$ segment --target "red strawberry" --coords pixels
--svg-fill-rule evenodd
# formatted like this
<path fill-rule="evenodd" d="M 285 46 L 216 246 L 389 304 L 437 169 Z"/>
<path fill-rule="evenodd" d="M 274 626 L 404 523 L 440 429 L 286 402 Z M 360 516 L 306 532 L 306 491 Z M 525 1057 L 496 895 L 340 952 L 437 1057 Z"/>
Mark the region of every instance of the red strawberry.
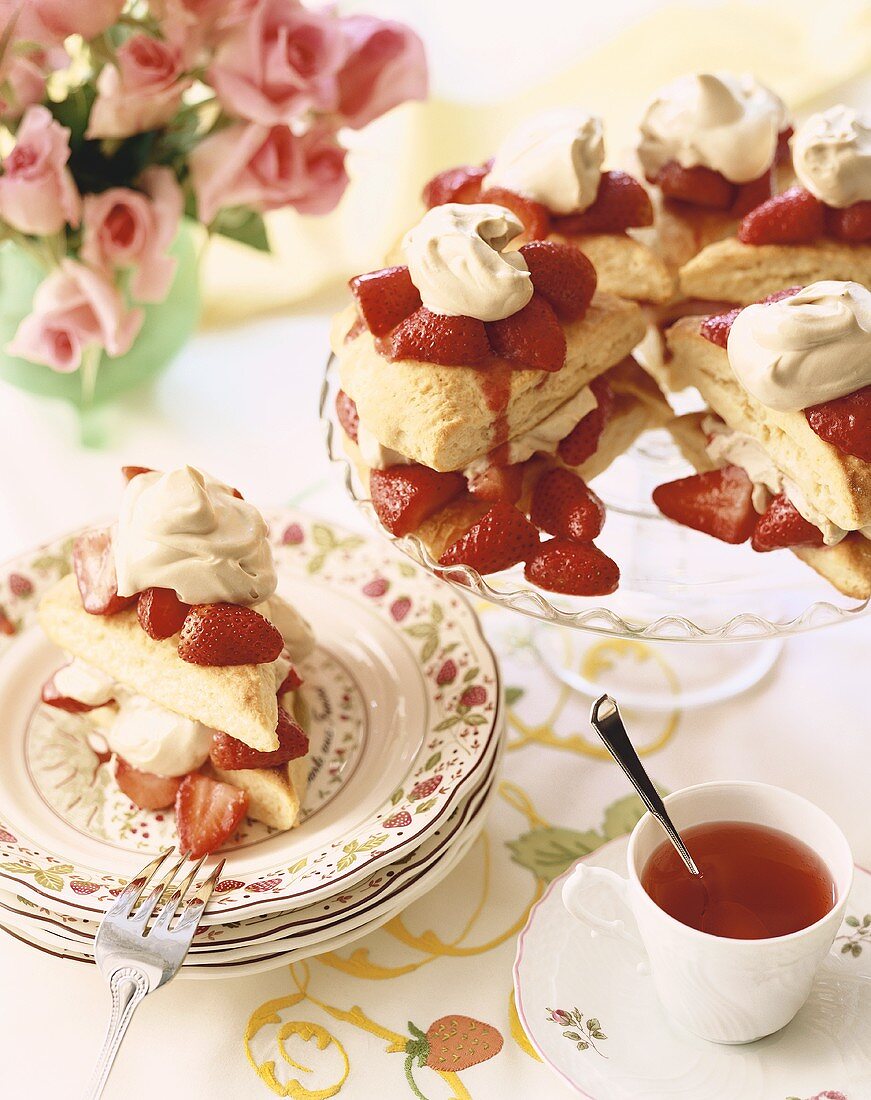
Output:
<path fill-rule="evenodd" d="M 487 698 L 487 693 L 485 688 L 480 685 L 473 685 L 466 688 L 460 698 L 460 704 L 468 707 L 479 706 L 486 702 Z"/>
<path fill-rule="evenodd" d="M 401 828 L 411 824 L 412 818 L 410 813 L 405 809 L 394 814 L 383 820 L 382 825 L 386 828 L 390 829 L 397 828 Z"/>
<path fill-rule="evenodd" d="M 419 292 L 412 282 L 407 266 L 394 266 L 351 278 L 349 285 L 356 299 L 360 311 L 370 332 L 376 337 L 387 333 L 422 305 Z"/>
<path fill-rule="evenodd" d="M 234 890 L 243 888 L 246 884 L 240 880 L 228 879 L 220 879 L 216 884 L 214 888 L 214 892 L 220 894 L 230 892 Z"/>
<path fill-rule="evenodd" d="M 468 479 L 468 491 L 479 500 L 496 502 L 501 501 L 514 505 L 520 498 L 523 488 L 525 462 L 506 466 L 491 465 L 480 471 L 471 475 Z"/>
<path fill-rule="evenodd" d="M 249 891 L 256 892 L 269 892 L 282 883 L 280 878 L 269 878 L 271 879 L 262 880 L 252 883 L 248 886 Z"/>
<path fill-rule="evenodd" d="M 244 818 L 248 807 L 248 794 L 231 785 L 213 780 L 199 773 L 191 773 L 181 782 L 175 802 L 176 816 L 180 850 L 193 859 L 214 851 L 233 835 Z"/>
<path fill-rule="evenodd" d="M 736 187 L 717 171 L 701 166 L 684 168 L 675 161 L 670 161 L 662 167 L 652 181 L 656 183 L 667 198 L 710 209 L 728 210 L 734 203 L 736 195 Z"/>
<path fill-rule="evenodd" d="M 235 738 L 223 732 L 213 732 L 210 750 L 210 758 L 215 766 L 227 771 L 244 769 L 277 767 L 307 754 L 309 745 L 306 733 L 288 714 L 283 708 L 279 707 L 279 715 L 276 730 L 279 742 L 278 748 L 270 751 L 256 751 Z"/>
<path fill-rule="evenodd" d="M 119 886 L 121 887 L 110 888 L 108 892 L 112 897 L 118 897 L 122 893 L 125 888 L 124 886 Z"/>
<path fill-rule="evenodd" d="M 751 539 L 751 546 L 756 551 L 765 552 L 781 548 L 796 546 L 823 546 L 823 534 L 819 529 L 802 517 L 789 499 L 782 493 L 773 498 L 765 511 L 759 518 Z"/>
<path fill-rule="evenodd" d="M 725 349 L 727 345 L 729 333 L 734 322 L 743 307 L 737 307 L 724 313 L 705 317 L 702 321 L 700 327 L 700 334 L 714 344 Z"/>
<path fill-rule="evenodd" d="M 437 685 L 442 686 L 450 684 L 456 679 L 457 673 L 457 667 L 454 661 L 450 659 L 445 661 L 438 673 L 436 679 Z"/>
<path fill-rule="evenodd" d="M 465 1015 L 452 1014 L 435 1020 L 424 1035 L 413 1025 L 409 1025 L 414 1037 L 406 1043 L 406 1055 L 434 1070 L 443 1073 L 464 1071 L 497 1055 L 503 1047 L 502 1035 L 493 1026 Z"/>
<path fill-rule="evenodd" d="M 284 646 L 282 635 L 267 619 L 249 607 L 226 603 L 193 605 L 189 610 L 179 637 L 178 652 L 181 659 L 197 665 L 216 666 L 268 663 L 277 659 Z"/>
<path fill-rule="evenodd" d="M 142 628 L 152 639 L 159 640 L 171 637 L 180 631 L 191 606 L 179 600 L 175 592 L 169 589 L 152 587 L 145 590 L 139 595 L 137 606 L 137 617 Z"/>
<path fill-rule="evenodd" d="M 726 466 L 706 473 L 692 475 L 657 487 L 653 493 L 653 501 L 664 515 L 680 524 L 703 532 L 728 543 L 737 544 L 745 542 L 751 537 L 758 518 L 752 503 L 753 484 L 743 469 L 735 466 Z"/>
<path fill-rule="evenodd" d="M 301 686 L 303 682 L 295 668 L 291 666 L 286 676 L 277 690 L 277 695 L 280 696 L 290 691 L 295 691 Z"/>
<path fill-rule="evenodd" d="M 376 577 L 362 587 L 362 593 L 370 598 L 381 598 L 388 590 L 391 584 L 384 577 Z"/>
<path fill-rule="evenodd" d="M 155 472 L 152 468 L 137 466 L 122 466 L 121 471 L 123 476 L 126 480 L 128 482 L 140 474 Z"/>
<path fill-rule="evenodd" d="M 776 183 L 773 165 L 769 170 L 755 180 L 737 186 L 737 193 L 730 212 L 734 217 L 742 217 L 772 197 Z"/>
<path fill-rule="evenodd" d="M 855 456 L 866 462 L 871 462 L 871 384 L 843 397 L 807 408 L 805 414 L 808 423 L 814 432 L 822 439 L 836 447 L 843 453 Z"/>
<path fill-rule="evenodd" d="M 837 239 L 855 243 L 863 243 L 871 240 L 871 201 L 861 201 L 845 208 L 826 208 L 826 226 L 829 234 Z"/>
<path fill-rule="evenodd" d="M 461 316 L 446 316 L 434 313 L 422 306 L 396 326 L 390 335 L 382 338 L 377 342 L 378 350 L 390 360 L 409 359 L 444 365 L 474 365 L 489 357 L 490 351 L 484 323 L 474 318 Z"/>
<path fill-rule="evenodd" d="M 782 244 L 796 244 L 814 241 L 823 234 L 825 227 L 825 209 L 822 203 L 802 187 L 793 187 L 772 197 L 745 216 L 739 225 L 738 236 L 743 243 L 758 245 L 771 243 Z"/>
<path fill-rule="evenodd" d="M 70 886 L 73 891 L 80 895 L 89 895 L 99 890 L 99 885 L 95 883 L 75 879 L 70 881 Z"/>
<path fill-rule="evenodd" d="M 116 757 L 115 766 L 115 777 L 121 791 L 139 808 L 147 810 L 158 810 L 172 805 L 181 784 L 181 778 L 165 777 L 146 772 L 133 767 L 120 757 Z"/>
<path fill-rule="evenodd" d="M 590 383 L 590 387 L 597 401 L 597 407 L 584 416 L 566 437 L 558 444 L 558 456 L 569 466 L 579 466 L 596 452 L 603 431 L 613 411 L 614 397 L 608 382 L 601 375 Z"/>
<path fill-rule="evenodd" d="M 391 604 L 390 609 L 390 613 L 394 621 L 400 622 L 404 620 L 411 608 L 411 600 L 407 597 L 400 597 Z"/>
<path fill-rule="evenodd" d="M 563 468 L 556 468 L 547 472 L 537 483 L 533 492 L 530 519 L 540 529 L 553 535 L 579 542 L 591 542 L 600 534 L 605 518 L 605 509 L 600 499 L 577 475 Z"/>
<path fill-rule="evenodd" d="M 563 594 L 585 596 L 602 596 L 614 592 L 618 586 L 620 574 L 618 566 L 592 543 L 572 542 L 560 539 L 553 539 L 543 542 L 536 554 L 528 560 L 525 570 L 526 579 L 541 588 Z"/>
<path fill-rule="evenodd" d="M 299 523 L 291 523 L 284 531 L 282 535 L 282 543 L 285 545 L 300 545 L 304 540 L 304 531 Z"/>
<path fill-rule="evenodd" d="M 73 544 L 72 561 L 84 609 L 91 614 L 104 615 L 114 614 L 132 605 L 137 596 L 119 597 L 117 590 L 117 582 L 110 528 L 98 528 L 78 536 Z"/>
<path fill-rule="evenodd" d="M 70 713 L 84 713 L 95 709 L 95 707 L 59 693 L 53 676 L 43 684 L 41 695 L 42 702 L 46 704 Z"/>
<path fill-rule="evenodd" d="M 554 229 L 558 232 L 583 234 L 616 233 L 624 231 L 628 228 L 653 225 L 653 209 L 649 194 L 639 181 L 623 171 L 611 170 L 602 173 L 595 201 L 582 213 L 554 220 Z"/>
<path fill-rule="evenodd" d="M 5 843 L 17 843 L 17 838 L 7 830 L 4 828 L 0 827 L 0 842 Z"/>
<path fill-rule="evenodd" d="M 33 585 L 29 578 L 17 573 L 11 573 L 8 579 L 9 587 L 13 595 L 20 598 L 30 596 L 33 592 Z"/>
<path fill-rule="evenodd" d="M 489 166 L 473 166 L 467 165 L 448 169 L 437 174 L 425 185 L 422 196 L 424 204 L 429 208 L 452 202 L 469 204 L 479 202 L 481 185 L 489 170 Z"/>
<path fill-rule="evenodd" d="M 549 211 L 544 205 L 501 187 L 492 187 L 482 192 L 478 201 L 485 203 L 493 203 L 508 209 L 523 223 L 526 240 L 546 239 L 550 231 L 551 221 Z"/>
<path fill-rule="evenodd" d="M 444 566 L 463 564 L 470 566 L 482 574 L 497 572 L 524 560 L 535 551 L 538 544 L 538 532 L 516 508 L 504 503 L 497 503 L 459 539 L 446 549 L 438 562 Z"/>
<path fill-rule="evenodd" d="M 4 609 L 0 606 L 0 634 L 8 636 L 12 636 L 16 634 L 17 628 L 15 624 L 8 616 Z"/>
<path fill-rule="evenodd" d="M 573 320 L 582 318 L 586 312 L 595 291 L 597 283 L 596 271 L 589 259 L 578 249 L 570 245 L 547 241 L 535 240 L 523 246 L 520 251 L 530 271 L 535 292 L 543 297 L 551 306 L 560 319 Z"/>
<path fill-rule="evenodd" d="M 423 521 L 462 493 L 465 487 L 465 481 L 460 473 L 440 473 L 420 465 L 390 467 L 385 470 L 372 470 L 370 474 L 370 492 L 373 506 L 382 524 L 392 533 L 398 536 L 406 535 L 418 528 Z"/>
<path fill-rule="evenodd" d="M 346 435 L 355 442 L 358 440 L 359 417 L 356 404 L 343 390 L 339 390 L 336 397 L 336 410 L 339 421 Z"/>
<path fill-rule="evenodd" d="M 557 371 L 565 364 L 566 342 L 564 333 L 554 310 L 544 297 L 534 293 L 529 303 L 517 312 L 503 319 L 486 324 L 486 334 L 494 353 L 512 362 L 528 368 L 546 371 Z"/>
<path fill-rule="evenodd" d="M 440 773 L 425 780 L 417 783 L 409 793 L 408 797 L 410 801 L 417 801 L 433 794 L 438 788 L 442 782 L 443 777 Z"/>

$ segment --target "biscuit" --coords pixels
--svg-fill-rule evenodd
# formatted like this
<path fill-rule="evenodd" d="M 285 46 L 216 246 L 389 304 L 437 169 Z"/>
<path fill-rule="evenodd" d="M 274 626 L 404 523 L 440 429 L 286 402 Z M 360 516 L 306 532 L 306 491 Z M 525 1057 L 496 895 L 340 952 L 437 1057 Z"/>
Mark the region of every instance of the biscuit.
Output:
<path fill-rule="evenodd" d="M 676 296 L 678 284 L 675 271 L 649 247 L 627 234 L 620 233 L 564 235 L 554 232 L 548 236 L 547 240 L 574 246 L 584 253 L 596 269 L 598 290 L 624 298 L 658 303 L 672 300 Z"/>

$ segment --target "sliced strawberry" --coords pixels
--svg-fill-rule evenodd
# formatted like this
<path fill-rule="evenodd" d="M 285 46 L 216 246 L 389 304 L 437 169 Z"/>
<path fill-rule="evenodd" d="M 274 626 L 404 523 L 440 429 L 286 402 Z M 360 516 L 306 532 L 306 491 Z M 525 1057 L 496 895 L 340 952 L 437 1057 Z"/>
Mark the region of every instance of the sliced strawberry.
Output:
<path fill-rule="evenodd" d="M 445 316 L 420 307 L 397 326 L 390 335 L 377 340 L 378 350 L 390 360 L 411 359 L 444 365 L 474 365 L 489 357 L 490 351 L 484 323 L 474 318 L 462 316 Z"/>
<path fill-rule="evenodd" d="M 497 572 L 527 559 L 535 550 L 539 542 L 538 532 L 516 508 L 506 503 L 497 503 L 459 539 L 446 549 L 439 560 L 440 565 L 466 564 L 482 574 Z"/>
<path fill-rule="evenodd" d="M 355 442 L 358 440 L 359 416 L 355 402 L 343 390 L 339 390 L 336 397 L 336 410 L 339 421 L 347 436 Z"/>
<path fill-rule="evenodd" d="M 284 679 L 276 691 L 279 697 L 288 692 L 297 690 L 302 685 L 303 681 L 292 664 Z"/>
<path fill-rule="evenodd" d="M 423 521 L 461 494 L 466 487 L 462 474 L 454 472 L 441 473 L 421 465 L 392 466 L 384 470 L 373 469 L 370 473 L 370 493 L 373 506 L 382 524 L 394 535 L 404 536 L 417 529 Z"/>
<path fill-rule="evenodd" d="M 169 638 L 180 631 L 191 606 L 179 600 L 175 592 L 169 589 L 152 587 L 143 591 L 139 596 L 137 606 L 137 617 L 142 628 L 152 639 L 159 640 Z"/>
<path fill-rule="evenodd" d="M 46 704 L 70 713 L 84 713 L 96 709 L 96 707 L 60 693 L 53 676 L 43 684 L 41 695 L 42 702 Z"/>
<path fill-rule="evenodd" d="M 490 345 L 496 355 L 527 368 L 548 371 L 559 371 L 565 363 L 566 351 L 566 341 L 564 332 L 551 305 L 540 294 L 534 294 L 529 303 L 516 313 L 503 319 L 487 323 L 486 330 Z"/>
<path fill-rule="evenodd" d="M 809 425 L 820 438 L 836 447 L 843 453 L 871 462 L 871 384 L 843 397 L 807 408 L 805 414 Z"/>
<path fill-rule="evenodd" d="M 482 183 L 489 171 L 489 166 L 476 166 L 466 165 L 448 169 L 437 174 L 425 185 L 422 196 L 424 204 L 429 208 L 452 202 L 467 204 L 479 202 Z"/>
<path fill-rule="evenodd" d="M 522 494 L 526 462 L 510 465 L 492 465 L 468 478 L 468 491 L 479 500 L 496 502 L 501 501 L 510 504 L 516 504 Z"/>
<path fill-rule="evenodd" d="M 782 493 L 772 499 L 764 513 L 759 517 L 751 539 L 751 545 L 754 550 L 761 552 L 795 546 L 823 546 L 823 534 L 818 528 L 802 517 L 790 500 Z"/>
<path fill-rule="evenodd" d="M 586 312 L 595 291 L 597 282 L 596 271 L 589 259 L 578 249 L 572 246 L 554 242 L 535 240 L 519 249 L 528 266 L 535 292 L 540 295 L 551 305 L 557 316 L 564 320 L 574 320 L 582 318 Z"/>
<path fill-rule="evenodd" d="M 656 183 L 667 198 L 709 209 L 728 210 L 735 202 L 737 187 L 718 172 L 703 166 L 684 168 L 675 161 L 671 161 L 664 165 L 650 182 Z"/>
<path fill-rule="evenodd" d="M 175 801 L 176 819 L 180 850 L 191 858 L 198 858 L 214 851 L 233 835 L 244 818 L 248 807 L 248 794 L 231 785 L 217 781 L 198 773 L 190 773 L 181 783 Z"/>
<path fill-rule="evenodd" d="M 288 714 L 283 708 L 279 707 L 279 715 L 276 731 L 279 741 L 279 748 L 269 751 L 258 751 L 249 747 L 239 740 L 223 732 L 214 732 L 209 756 L 215 766 L 224 770 L 233 770 L 277 767 L 303 756 L 308 752 L 309 742 L 306 733 Z"/>
<path fill-rule="evenodd" d="M 420 293 L 412 282 L 407 266 L 395 266 L 360 275 L 351 279 L 349 285 L 368 328 L 374 336 L 384 335 L 421 306 Z"/>
<path fill-rule="evenodd" d="M 735 466 L 726 466 L 720 469 L 694 475 L 661 485 L 653 491 L 653 501 L 664 515 L 680 524 L 703 532 L 728 543 L 737 544 L 747 541 L 752 535 L 758 518 L 752 503 L 753 484 L 743 469 Z"/>
<path fill-rule="evenodd" d="M 776 184 L 773 165 L 764 174 L 755 180 L 737 186 L 737 195 L 729 213 L 736 217 L 741 217 L 772 197 Z"/>
<path fill-rule="evenodd" d="M 118 592 L 111 533 L 110 528 L 99 528 L 86 532 L 75 539 L 72 552 L 72 562 L 84 609 L 90 614 L 103 615 L 114 614 L 132 605 L 137 597 L 120 597 Z"/>
<path fill-rule="evenodd" d="M 740 223 L 738 234 L 739 240 L 746 244 L 760 245 L 772 243 L 779 244 L 796 244 L 814 241 L 822 235 L 825 229 L 825 206 L 805 189 L 796 186 L 774 196 L 747 214 Z"/>
<path fill-rule="evenodd" d="M 724 313 L 712 315 L 703 319 L 700 326 L 700 334 L 719 347 L 726 348 L 731 327 L 738 315 L 744 307 L 737 307 Z M 792 296 L 801 290 L 802 286 L 792 286 L 768 295 L 757 304 L 770 304 Z"/>
<path fill-rule="evenodd" d="M 603 377 L 599 376 L 590 383 L 590 387 L 597 401 L 597 407 L 584 416 L 566 437 L 558 444 L 558 454 L 561 460 L 569 466 L 579 466 L 596 452 L 602 432 L 613 411 L 614 398 L 610 387 Z"/>
<path fill-rule="evenodd" d="M 122 466 L 121 469 L 122 474 L 126 480 L 128 482 L 141 474 L 155 472 L 152 468 L 137 466 Z"/>
<path fill-rule="evenodd" d="M 588 596 L 605 596 L 615 591 L 619 583 L 620 573 L 616 563 L 591 543 L 572 542 L 556 538 L 543 542 L 535 555 L 528 560 L 525 569 L 525 578 L 542 589 L 569 595 Z"/>
<path fill-rule="evenodd" d="M 556 468 L 549 471 L 540 478 L 533 491 L 530 515 L 531 521 L 540 529 L 550 534 L 579 542 L 591 542 L 600 534 L 605 518 L 605 508 L 598 496 L 575 474 L 563 468 Z"/>
<path fill-rule="evenodd" d="M 861 201 L 842 209 L 832 208 L 826 208 L 825 215 L 827 232 L 835 238 L 853 243 L 862 243 L 871 240 L 871 201 Z"/>
<path fill-rule="evenodd" d="M 181 659 L 194 664 L 208 666 L 223 666 L 267 663 L 276 660 L 284 647 L 282 635 L 266 618 L 249 607 L 227 603 L 193 605 L 186 616 L 178 642 L 178 652 Z"/>
<path fill-rule="evenodd" d="M 553 227 L 556 232 L 577 234 L 620 233 L 631 227 L 649 226 L 653 224 L 653 208 L 649 194 L 642 184 L 629 174 L 618 170 L 602 172 L 595 200 L 584 212 L 554 219 Z"/>
<path fill-rule="evenodd" d="M 551 219 L 547 207 L 542 204 L 502 187 L 491 187 L 481 193 L 478 201 L 484 203 L 492 203 L 503 207 L 514 213 L 524 226 L 524 235 L 527 240 L 539 240 L 547 237 L 551 227 Z"/>
<path fill-rule="evenodd" d="M 115 768 L 115 777 L 120 789 L 139 808 L 147 810 L 158 810 L 173 805 L 181 783 L 181 778 L 165 777 L 137 769 L 116 755 Z"/>

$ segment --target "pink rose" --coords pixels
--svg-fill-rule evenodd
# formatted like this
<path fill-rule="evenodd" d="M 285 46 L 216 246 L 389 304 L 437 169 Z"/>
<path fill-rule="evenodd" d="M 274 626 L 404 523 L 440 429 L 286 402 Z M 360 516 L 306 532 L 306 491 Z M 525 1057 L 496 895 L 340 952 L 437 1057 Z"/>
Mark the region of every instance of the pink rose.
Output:
<path fill-rule="evenodd" d="M 332 131 L 317 126 L 304 135 L 296 135 L 286 126 L 267 127 L 239 123 L 209 136 L 193 152 L 190 159 L 191 182 L 197 199 L 199 217 L 206 224 L 211 223 L 221 208 L 244 205 L 265 212 L 290 205 L 303 213 L 326 213 L 336 206 L 348 182 L 344 166 L 345 150 L 338 144 Z"/>
<path fill-rule="evenodd" d="M 427 66 L 423 44 L 416 33 L 402 23 L 382 20 L 366 15 L 355 15 L 341 20 L 348 45 L 349 55 L 339 74 L 339 101 L 338 110 L 343 125 L 359 129 L 403 101 L 426 98 L 428 89 Z"/>
<path fill-rule="evenodd" d="M 46 45 L 59 43 L 72 34 L 79 34 L 87 40 L 95 37 L 110 27 L 119 18 L 126 0 L 0 0 L 0 23 L 6 25 L 10 16 L 18 13 L 15 29 L 15 39 L 22 39 Z"/>
<path fill-rule="evenodd" d="M 334 15 L 305 9 L 296 0 L 260 0 L 250 17 L 231 31 L 217 53 L 207 76 L 227 114 L 269 126 L 289 123 L 307 110 L 334 111 L 338 105 L 339 95 L 337 76 L 346 58 L 347 48 L 339 21 Z"/>
<path fill-rule="evenodd" d="M 13 120 L 20 115 L 25 108 L 41 101 L 45 93 L 45 74 L 33 55 L 14 55 L 7 49 L 0 65 L 0 117 Z"/>
<path fill-rule="evenodd" d="M 54 120 L 49 110 L 43 106 L 29 106 L 18 129 L 16 145 L 3 162 L 3 174 L 0 178 L 0 217 L 15 229 L 27 234 L 44 235 L 59 232 L 67 222 L 75 228 L 79 223 L 81 200 L 70 172 L 66 165 L 70 155 L 69 140 L 70 131 Z"/>
<path fill-rule="evenodd" d="M 97 80 L 97 97 L 92 107 L 86 137 L 91 138 L 121 138 L 162 127 L 178 110 L 184 92 L 192 80 L 182 77 L 181 53 L 177 47 L 143 33 L 137 33 L 130 37 L 116 52 L 118 65 L 105 65 Z"/>
<path fill-rule="evenodd" d="M 120 356 L 130 349 L 144 319 L 143 310 L 127 308 L 118 289 L 101 274 L 71 259 L 64 259 L 59 267 L 41 283 L 34 296 L 32 312 L 22 320 L 14 337 L 7 347 L 9 353 L 35 363 L 40 363 L 60 372 L 72 372 L 80 367 L 84 350 L 96 345 L 112 357 Z"/>
<path fill-rule="evenodd" d="M 199 57 L 205 49 L 218 43 L 230 29 L 246 19 L 259 0 L 151 0 L 149 10 L 158 20 L 165 37 L 181 49 L 184 57 L 193 59 Z"/>
<path fill-rule="evenodd" d="M 121 187 L 111 188 L 99 194 L 85 196 L 83 202 L 83 240 L 80 257 L 93 267 L 111 276 L 115 269 L 134 268 L 130 288 L 134 298 L 143 302 L 158 302 L 166 298 L 178 264 L 168 251 L 176 235 L 183 210 L 183 195 L 173 172 L 167 167 L 150 166 L 139 178 L 140 191 Z"/>

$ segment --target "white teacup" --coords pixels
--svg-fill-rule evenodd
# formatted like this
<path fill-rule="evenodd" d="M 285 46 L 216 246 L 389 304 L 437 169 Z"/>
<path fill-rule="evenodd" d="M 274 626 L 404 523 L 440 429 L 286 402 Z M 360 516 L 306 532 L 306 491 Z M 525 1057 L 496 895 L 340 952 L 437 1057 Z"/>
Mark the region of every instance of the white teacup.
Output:
<path fill-rule="evenodd" d="M 571 914 L 597 931 L 631 940 L 646 951 L 660 1000 L 672 1018 L 698 1036 L 719 1043 L 747 1043 L 772 1033 L 787 1025 L 808 998 L 817 969 L 829 951 L 841 924 L 853 876 L 853 860 L 846 838 L 829 816 L 804 798 L 783 789 L 757 782 L 721 781 L 682 789 L 664 799 L 677 830 L 705 823 L 721 821 L 750 822 L 780 830 L 805 843 L 825 861 L 837 890 L 834 908 L 814 924 L 785 936 L 753 940 L 718 937 L 682 924 L 658 907 L 645 891 L 639 878 L 650 856 L 665 838 L 662 829 L 649 812 L 638 822 L 630 837 L 627 854 L 628 879 L 607 869 L 579 863 L 562 889 L 563 902 Z M 616 893 L 634 917 L 637 933 L 620 920 L 609 920 L 591 910 L 589 904 L 603 886 Z"/>

